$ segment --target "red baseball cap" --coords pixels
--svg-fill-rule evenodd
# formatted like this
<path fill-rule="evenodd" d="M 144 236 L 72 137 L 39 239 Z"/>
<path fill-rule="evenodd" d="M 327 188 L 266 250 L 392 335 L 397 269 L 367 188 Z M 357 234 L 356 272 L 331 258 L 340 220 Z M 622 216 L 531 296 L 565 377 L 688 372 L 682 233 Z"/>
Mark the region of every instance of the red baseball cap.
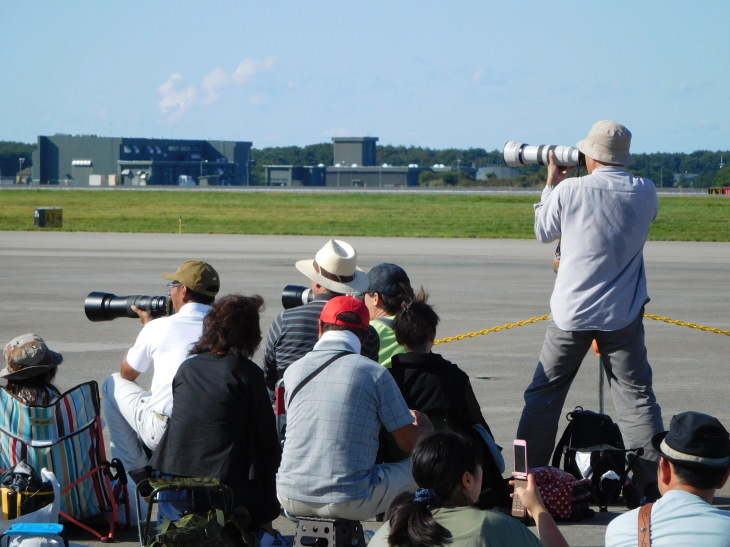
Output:
<path fill-rule="evenodd" d="M 370 316 L 368 309 L 364 302 L 352 296 L 338 296 L 329 300 L 322 310 L 320 320 L 325 323 L 332 324 L 365 330 L 369 328 Z M 339 319 L 339 315 L 344 312 L 355 312 L 360 318 L 360 324 L 346 322 Z"/>

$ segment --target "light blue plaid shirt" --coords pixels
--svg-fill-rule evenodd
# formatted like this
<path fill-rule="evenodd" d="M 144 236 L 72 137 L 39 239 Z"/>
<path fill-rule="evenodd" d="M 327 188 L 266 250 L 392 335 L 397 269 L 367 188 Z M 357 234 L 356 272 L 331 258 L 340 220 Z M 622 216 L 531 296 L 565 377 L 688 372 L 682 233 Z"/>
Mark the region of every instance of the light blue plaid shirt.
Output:
<path fill-rule="evenodd" d="M 287 410 L 287 430 L 282 461 L 277 477 L 277 491 L 281 496 L 302 501 L 324 503 L 348 502 L 367 498 L 369 489 L 377 480 L 375 469 L 381 423 L 389 432 L 413 423 L 413 417 L 389 371 L 377 363 L 358 354 L 353 353 L 340 358 L 327 367 L 300 390 Z M 284 375 L 284 382 L 288 393 L 314 370 L 338 352 L 354 350 L 342 338 L 339 332 L 329 332 L 324 334 L 311 352 L 288 367 Z"/>

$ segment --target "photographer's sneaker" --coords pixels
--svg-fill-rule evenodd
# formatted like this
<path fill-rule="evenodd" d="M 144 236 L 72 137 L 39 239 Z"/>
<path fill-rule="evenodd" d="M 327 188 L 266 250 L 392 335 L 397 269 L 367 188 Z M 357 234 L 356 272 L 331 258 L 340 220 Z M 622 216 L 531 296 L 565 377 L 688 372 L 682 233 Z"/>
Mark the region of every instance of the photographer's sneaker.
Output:
<path fill-rule="evenodd" d="M 260 528 L 257 534 L 260 546 L 261 547 L 292 547 L 292 542 L 282 536 L 278 530 L 274 530 L 274 535 L 272 535 Z"/>

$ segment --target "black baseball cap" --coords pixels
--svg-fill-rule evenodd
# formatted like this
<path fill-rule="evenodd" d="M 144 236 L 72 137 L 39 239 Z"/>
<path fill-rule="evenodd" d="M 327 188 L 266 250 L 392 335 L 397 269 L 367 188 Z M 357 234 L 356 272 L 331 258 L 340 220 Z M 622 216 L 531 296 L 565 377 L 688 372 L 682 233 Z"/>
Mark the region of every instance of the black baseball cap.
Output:
<path fill-rule="evenodd" d="M 407 274 L 400 266 L 390 263 L 380 263 L 371 269 L 367 274 L 370 284 L 367 292 L 370 294 L 376 293 L 391 297 L 395 297 L 403 293 L 402 285 L 410 287 L 410 280 Z"/>

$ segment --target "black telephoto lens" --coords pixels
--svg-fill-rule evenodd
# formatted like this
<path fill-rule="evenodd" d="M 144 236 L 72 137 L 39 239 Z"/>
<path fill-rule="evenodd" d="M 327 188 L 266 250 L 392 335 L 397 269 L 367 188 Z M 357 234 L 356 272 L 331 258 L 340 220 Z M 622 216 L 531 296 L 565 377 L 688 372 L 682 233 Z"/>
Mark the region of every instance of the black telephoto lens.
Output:
<path fill-rule="evenodd" d="M 282 305 L 286 310 L 312 301 L 314 296 L 311 289 L 303 286 L 291 285 L 286 285 L 282 292 Z"/>
<path fill-rule="evenodd" d="M 140 295 L 118 296 L 110 293 L 98 292 L 91 292 L 85 300 L 84 305 L 85 314 L 90 321 L 108 321 L 120 317 L 138 318 L 138 315 L 131 309 L 132 304 L 149 313 L 155 318 L 170 315 L 172 311 L 171 300 L 166 296 L 154 296 Z"/>

